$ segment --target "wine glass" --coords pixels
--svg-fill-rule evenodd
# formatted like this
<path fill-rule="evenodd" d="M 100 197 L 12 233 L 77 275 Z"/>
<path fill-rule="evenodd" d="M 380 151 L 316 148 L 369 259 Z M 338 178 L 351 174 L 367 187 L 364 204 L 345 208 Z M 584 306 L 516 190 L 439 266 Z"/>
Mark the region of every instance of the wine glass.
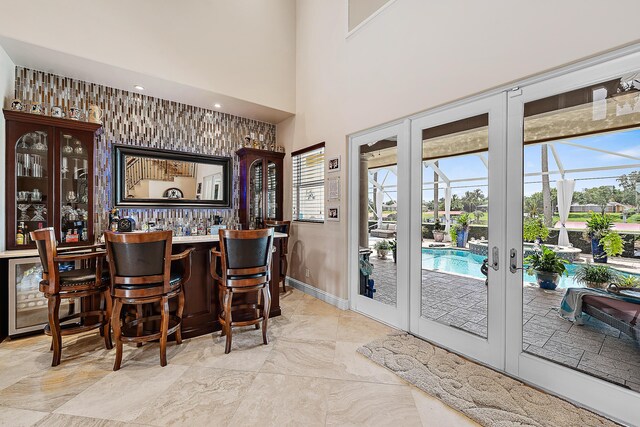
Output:
<path fill-rule="evenodd" d="M 65 134 L 63 136 L 66 141 L 66 145 L 62 148 L 63 153 L 68 154 L 74 153 L 73 152 L 73 148 L 69 145 L 69 141 L 72 137 L 71 135 Z"/>
<path fill-rule="evenodd" d="M 37 131 L 35 132 L 38 137 L 38 139 L 32 147 L 33 150 L 42 151 L 47 151 L 46 136 L 46 132 L 41 131 Z"/>
<path fill-rule="evenodd" d="M 30 221 L 30 219 L 27 214 L 27 210 L 29 209 L 31 205 L 29 204 L 18 204 L 18 206 L 17 206 L 21 213 L 20 218 L 19 216 L 19 221 Z"/>
<path fill-rule="evenodd" d="M 67 194 L 66 198 L 67 202 L 72 203 L 74 203 L 76 200 L 77 199 L 76 194 L 74 191 L 69 191 Z"/>
<path fill-rule="evenodd" d="M 81 155 L 84 153 L 84 149 L 80 141 L 76 141 L 76 146 L 74 150 L 75 154 Z"/>

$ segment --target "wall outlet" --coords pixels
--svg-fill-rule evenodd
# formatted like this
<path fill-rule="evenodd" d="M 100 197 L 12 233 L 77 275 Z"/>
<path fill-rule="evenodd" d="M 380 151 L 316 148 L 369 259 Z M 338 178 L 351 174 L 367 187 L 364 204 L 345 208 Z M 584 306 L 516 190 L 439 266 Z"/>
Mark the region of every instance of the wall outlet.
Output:
<path fill-rule="evenodd" d="M 305 277 L 308 278 L 310 277 L 310 272 L 309 268 L 305 268 Z"/>

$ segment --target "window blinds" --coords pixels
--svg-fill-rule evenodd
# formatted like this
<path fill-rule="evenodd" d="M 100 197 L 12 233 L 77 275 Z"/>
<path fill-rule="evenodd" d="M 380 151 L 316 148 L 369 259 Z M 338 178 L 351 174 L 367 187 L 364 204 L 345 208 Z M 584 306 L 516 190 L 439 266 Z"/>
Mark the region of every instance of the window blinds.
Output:
<path fill-rule="evenodd" d="M 299 151 L 292 154 L 293 168 L 293 180 L 292 184 L 293 192 L 293 218 L 295 221 L 324 222 L 324 201 L 325 197 L 324 193 L 325 189 L 324 180 L 324 145 L 321 146 L 315 146 L 308 150 Z"/>

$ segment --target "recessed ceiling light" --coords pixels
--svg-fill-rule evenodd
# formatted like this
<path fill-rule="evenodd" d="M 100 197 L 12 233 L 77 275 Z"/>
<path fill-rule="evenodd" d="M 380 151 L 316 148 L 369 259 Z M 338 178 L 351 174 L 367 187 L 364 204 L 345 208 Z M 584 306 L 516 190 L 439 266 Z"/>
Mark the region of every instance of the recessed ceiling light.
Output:
<path fill-rule="evenodd" d="M 221 104 L 217 103 L 215 103 L 214 106 L 214 108 L 218 109 L 221 108 Z"/>
<path fill-rule="evenodd" d="M 143 86 L 139 85 L 135 85 L 134 88 L 135 89 L 139 91 L 143 91 L 146 89 Z"/>

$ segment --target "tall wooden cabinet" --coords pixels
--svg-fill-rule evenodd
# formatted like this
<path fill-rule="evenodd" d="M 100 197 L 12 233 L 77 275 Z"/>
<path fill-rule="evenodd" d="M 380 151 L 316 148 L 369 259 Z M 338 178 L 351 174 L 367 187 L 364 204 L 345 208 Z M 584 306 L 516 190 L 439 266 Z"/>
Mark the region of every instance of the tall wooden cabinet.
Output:
<path fill-rule="evenodd" d="M 4 110 L 6 125 L 6 245 L 8 250 L 36 248 L 27 233 L 39 228 L 54 226 L 59 243 L 64 246 L 83 245 L 94 242 L 93 218 L 94 152 L 94 134 L 101 126 L 96 124 L 8 110 Z"/>
<path fill-rule="evenodd" d="M 240 201 L 239 220 L 243 229 L 256 228 L 262 228 L 266 219 L 283 220 L 283 161 L 285 153 L 276 152 L 250 148 L 242 148 L 236 152 L 239 158 L 240 176 Z"/>

